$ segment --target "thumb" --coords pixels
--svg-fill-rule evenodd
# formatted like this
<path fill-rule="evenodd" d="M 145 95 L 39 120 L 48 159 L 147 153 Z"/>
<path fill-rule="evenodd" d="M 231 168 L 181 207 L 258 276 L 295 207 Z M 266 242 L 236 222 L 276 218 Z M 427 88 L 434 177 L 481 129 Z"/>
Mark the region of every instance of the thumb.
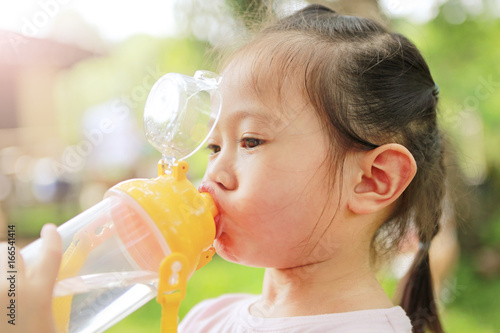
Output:
<path fill-rule="evenodd" d="M 40 277 L 40 283 L 50 288 L 51 292 L 54 284 L 57 278 L 62 256 L 62 240 L 54 224 L 47 224 L 43 226 L 41 232 L 42 244 L 41 251 L 38 263 L 39 271 L 43 271 Z"/>

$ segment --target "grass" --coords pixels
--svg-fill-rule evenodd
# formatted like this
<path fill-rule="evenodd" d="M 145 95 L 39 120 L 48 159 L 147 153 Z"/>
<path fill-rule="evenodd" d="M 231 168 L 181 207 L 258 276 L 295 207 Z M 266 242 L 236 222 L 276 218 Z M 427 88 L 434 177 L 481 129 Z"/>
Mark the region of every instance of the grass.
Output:
<path fill-rule="evenodd" d="M 51 203 L 49 204 L 39 204 L 27 207 L 18 207 L 7 211 L 7 220 L 16 226 L 16 232 L 19 238 L 38 238 L 43 225 L 47 223 L 53 223 L 58 225 L 69 220 L 78 214 L 79 212 L 75 205 Z"/>
<path fill-rule="evenodd" d="M 468 332 L 481 333 L 500 332 L 500 279 L 487 280 L 476 275 L 472 267 L 472 260 L 468 258 L 464 258 L 461 262 L 455 279 L 450 288 L 450 302 L 443 316 L 445 327 L 447 332 Z"/>

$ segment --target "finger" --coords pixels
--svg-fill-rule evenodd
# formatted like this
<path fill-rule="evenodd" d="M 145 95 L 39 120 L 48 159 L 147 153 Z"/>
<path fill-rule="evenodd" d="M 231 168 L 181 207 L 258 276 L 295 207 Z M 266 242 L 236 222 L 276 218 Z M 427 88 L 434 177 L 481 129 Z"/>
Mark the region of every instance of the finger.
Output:
<path fill-rule="evenodd" d="M 56 226 L 52 224 L 45 224 L 41 231 L 42 244 L 39 263 L 38 261 L 39 272 L 44 272 L 41 274 L 41 282 L 48 286 L 52 287 L 57 277 L 62 255 L 62 241 L 60 236 L 56 229 Z"/>

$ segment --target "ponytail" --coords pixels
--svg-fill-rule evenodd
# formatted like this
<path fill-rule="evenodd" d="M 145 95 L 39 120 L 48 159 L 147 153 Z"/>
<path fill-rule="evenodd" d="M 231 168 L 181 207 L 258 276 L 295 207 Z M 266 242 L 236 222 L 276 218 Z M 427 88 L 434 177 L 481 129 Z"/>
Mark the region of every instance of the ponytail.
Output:
<path fill-rule="evenodd" d="M 404 290 L 400 304 L 410 318 L 413 328 L 413 333 L 424 333 L 427 327 L 432 333 L 444 333 L 441 325 L 438 314 L 435 300 L 429 260 L 429 248 L 430 242 L 426 243 L 420 243 L 420 247 L 412 266 L 410 269 L 410 274 Z"/>

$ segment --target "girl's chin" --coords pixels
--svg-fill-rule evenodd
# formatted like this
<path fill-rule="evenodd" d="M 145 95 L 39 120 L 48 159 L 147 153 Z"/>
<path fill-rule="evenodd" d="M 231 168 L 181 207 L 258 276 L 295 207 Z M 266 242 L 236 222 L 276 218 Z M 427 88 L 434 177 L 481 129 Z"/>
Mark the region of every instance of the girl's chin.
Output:
<path fill-rule="evenodd" d="M 227 251 L 217 249 L 217 246 L 216 248 L 216 253 L 222 258 L 226 261 L 237 264 L 242 264 L 236 256 L 235 256 L 231 253 Z"/>
<path fill-rule="evenodd" d="M 227 261 L 237 263 L 239 263 L 237 258 L 233 253 L 231 250 L 230 241 L 227 236 L 227 234 L 223 232 L 215 239 L 214 244 L 213 244 L 217 254 L 221 257 Z"/>
<path fill-rule="evenodd" d="M 222 233 L 214 242 L 213 244 L 217 254 L 226 261 L 242 265 L 258 267 L 254 264 L 255 258 L 254 259 L 255 254 L 251 251 L 246 251 L 241 248 L 241 244 L 238 246 L 236 243 L 235 247 L 233 243 L 225 233 Z"/>
<path fill-rule="evenodd" d="M 214 241 L 214 247 L 216 252 L 220 257 L 229 262 L 237 264 L 246 266 L 263 268 L 264 267 L 271 267 L 266 265 L 265 260 L 263 260 L 255 257 L 255 253 L 252 251 L 248 251 L 248 253 L 235 252 L 229 244 L 224 241 L 224 237 L 220 237 Z"/>

